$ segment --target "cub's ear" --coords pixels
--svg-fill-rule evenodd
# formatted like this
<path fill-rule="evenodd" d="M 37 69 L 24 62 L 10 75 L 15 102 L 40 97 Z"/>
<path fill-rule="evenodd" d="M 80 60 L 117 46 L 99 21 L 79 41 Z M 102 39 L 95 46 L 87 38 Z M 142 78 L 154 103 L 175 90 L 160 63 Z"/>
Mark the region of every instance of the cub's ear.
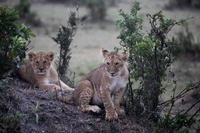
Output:
<path fill-rule="evenodd" d="M 102 47 L 101 52 L 104 58 L 108 55 L 109 52 L 103 48 Z"/>
<path fill-rule="evenodd" d="M 50 61 L 53 61 L 54 57 L 54 52 L 51 51 L 46 54 L 50 59 Z"/>
<path fill-rule="evenodd" d="M 36 53 L 34 52 L 29 52 L 28 55 L 30 61 L 32 62 L 34 57 L 36 56 Z"/>
<path fill-rule="evenodd" d="M 122 60 L 127 61 L 129 57 L 129 54 L 127 53 L 123 53 L 120 55 Z"/>

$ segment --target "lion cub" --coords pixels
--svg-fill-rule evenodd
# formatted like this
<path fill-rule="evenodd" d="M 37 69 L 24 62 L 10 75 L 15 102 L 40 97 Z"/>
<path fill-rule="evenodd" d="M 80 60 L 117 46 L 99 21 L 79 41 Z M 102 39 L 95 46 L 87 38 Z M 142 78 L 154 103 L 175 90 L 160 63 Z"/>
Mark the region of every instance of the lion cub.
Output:
<path fill-rule="evenodd" d="M 90 111 L 94 112 L 99 113 L 101 110 L 99 106 L 103 105 L 105 108 L 106 114 L 105 118 L 108 120 L 113 120 L 118 118 L 118 115 L 122 115 L 124 114 L 124 110 L 120 107 L 120 102 L 125 91 L 126 85 L 128 81 L 129 73 L 129 72 L 125 64 L 128 58 L 128 54 L 126 53 L 120 54 L 115 51 L 116 52 L 109 52 L 106 50 L 102 49 L 102 54 L 104 58 L 104 64 L 101 66 L 92 71 L 88 74 L 78 83 L 71 99 L 69 97 L 63 96 L 62 96 L 60 92 L 58 95 L 58 99 L 65 102 L 69 103 L 73 100 L 78 106 L 78 109 L 83 112 L 87 112 Z"/>
<path fill-rule="evenodd" d="M 53 68 L 52 63 L 52 62 L 54 58 L 54 53 L 50 51 L 51 52 L 46 53 L 42 52 L 37 53 L 31 52 L 28 53 L 29 61 L 30 62 L 26 65 L 22 65 L 19 69 L 18 72 L 20 76 L 32 84 L 37 86 L 40 88 L 48 89 L 53 90 L 59 90 L 61 89 L 60 86 L 65 89 L 69 92 L 73 92 L 75 90 L 68 86 L 60 80 L 59 80 L 57 71 Z"/>

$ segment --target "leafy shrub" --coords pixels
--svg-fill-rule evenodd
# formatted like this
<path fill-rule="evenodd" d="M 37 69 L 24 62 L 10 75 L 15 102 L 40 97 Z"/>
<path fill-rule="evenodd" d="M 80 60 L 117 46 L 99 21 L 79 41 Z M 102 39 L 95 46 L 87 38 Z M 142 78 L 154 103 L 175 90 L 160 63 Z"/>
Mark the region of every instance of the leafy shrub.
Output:
<path fill-rule="evenodd" d="M 25 58 L 25 51 L 27 50 L 27 46 L 30 42 L 30 38 L 36 36 L 32 33 L 31 29 L 24 24 L 18 25 L 16 21 L 19 19 L 19 16 L 17 12 L 13 9 L 8 8 L 4 7 L 0 7 L 0 60 L 0 77 L 1 79 L 3 75 L 14 68 L 16 68 L 18 64 L 18 62 Z"/>
<path fill-rule="evenodd" d="M 135 2 L 131 11 L 130 15 L 126 14 L 120 9 L 120 14 L 123 18 L 123 20 L 118 20 L 117 23 L 121 28 L 121 31 L 119 37 L 117 37 L 121 39 L 121 45 L 123 46 L 124 50 L 129 52 L 129 59 L 130 81 L 128 85 L 128 90 L 136 92 L 130 92 L 130 98 L 133 103 L 134 112 L 140 112 L 146 113 L 150 116 L 156 114 L 160 94 L 164 91 L 161 81 L 165 78 L 167 69 L 172 63 L 176 58 L 172 54 L 173 51 L 177 49 L 177 44 L 174 38 L 171 40 L 167 38 L 167 34 L 175 24 L 181 23 L 171 19 L 165 19 L 161 11 L 153 15 L 147 14 L 148 19 L 149 18 L 151 29 L 146 37 L 142 32 L 142 19 L 137 16 L 137 12 L 140 10 L 139 3 Z M 140 88 L 133 90 L 133 80 L 140 80 Z"/>
<path fill-rule="evenodd" d="M 67 26 L 61 25 L 58 32 L 57 37 L 52 37 L 53 40 L 60 46 L 60 50 L 59 59 L 57 63 L 58 68 L 57 68 L 59 76 L 60 76 L 61 80 L 62 80 L 66 83 L 71 86 L 74 86 L 74 81 L 71 81 L 67 74 L 69 74 L 68 68 L 69 66 L 69 62 L 71 58 L 71 50 L 70 46 L 77 29 L 79 21 L 79 20 L 76 15 L 77 15 L 76 12 L 70 12 L 70 16 L 68 20 Z M 78 12 L 78 7 L 77 10 Z"/>
<path fill-rule="evenodd" d="M 175 101 L 181 97 L 190 90 L 195 87 L 187 88 L 176 97 L 175 94 L 175 88 L 173 97 L 168 101 L 164 102 L 163 105 L 160 104 L 159 97 L 167 89 L 165 85 L 164 87 L 162 81 L 166 81 L 166 72 L 169 68 L 172 63 L 176 60 L 178 54 L 172 54 L 181 50 L 175 38 L 168 38 L 167 35 L 174 26 L 182 24 L 188 19 L 178 21 L 170 19 L 166 19 L 162 13 L 162 10 L 152 15 L 148 14 L 146 15 L 149 19 L 149 21 L 151 28 L 147 35 L 143 33 L 142 28 L 142 19 L 138 17 L 137 13 L 140 9 L 139 2 L 134 2 L 133 6 L 129 15 L 120 10 L 119 12 L 122 17 L 123 18 L 115 23 L 121 27 L 120 35 L 117 37 L 122 40 L 120 42 L 122 48 L 125 52 L 129 52 L 129 57 L 128 68 L 130 73 L 129 82 L 127 86 L 127 91 L 125 94 L 124 101 L 128 114 L 142 117 L 149 120 L 153 121 L 159 124 L 157 132 L 161 131 L 166 132 L 182 131 L 187 132 L 191 126 L 195 125 L 195 117 L 199 110 L 192 115 L 192 117 L 188 117 L 188 111 L 198 103 L 196 103 L 184 113 L 178 112 L 174 115 L 171 110 L 174 105 Z M 168 111 L 168 113 L 162 112 L 166 115 L 163 118 L 161 112 L 167 105 L 171 105 L 171 107 Z M 133 88 L 135 81 L 139 81 L 139 85 L 137 88 Z M 176 85 L 176 81 L 172 83 Z M 195 86 L 199 87 L 199 83 Z"/>

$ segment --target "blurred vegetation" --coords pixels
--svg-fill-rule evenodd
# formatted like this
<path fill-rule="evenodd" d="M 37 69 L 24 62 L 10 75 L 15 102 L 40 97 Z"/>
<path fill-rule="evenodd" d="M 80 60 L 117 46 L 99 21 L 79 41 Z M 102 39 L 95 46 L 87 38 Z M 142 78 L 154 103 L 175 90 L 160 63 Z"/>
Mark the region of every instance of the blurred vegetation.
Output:
<path fill-rule="evenodd" d="M 41 0 L 41 3 L 54 3 L 70 5 L 77 6 L 86 6 L 87 10 L 88 8 L 88 13 L 81 16 L 81 21 L 83 22 L 89 19 L 90 20 L 94 22 L 103 21 L 106 19 L 107 13 L 107 8 L 110 6 L 116 6 L 116 0 Z M 43 24 L 40 17 L 38 16 L 37 12 L 31 10 L 32 4 L 37 2 L 37 0 L 31 0 L 33 1 L 27 0 L 19 0 L 15 2 L 12 3 L 15 3 L 14 9 L 18 11 L 19 13 L 21 23 L 22 22 L 24 22 L 31 25 L 32 26 L 40 26 Z"/>
<path fill-rule="evenodd" d="M 24 58 L 25 58 L 25 52 L 27 49 L 27 47 L 30 42 L 30 38 L 36 36 L 32 33 L 31 29 L 24 24 L 18 24 L 17 21 L 19 18 L 19 14 L 13 9 L 4 7 L 0 7 L 0 60 L 0 79 L 3 78 L 3 74 L 5 77 L 5 74 L 12 70 L 16 69 L 18 66 L 20 61 Z"/>
<path fill-rule="evenodd" d="M 31 4 L 29 0 L 20 0 L 18 4 L 14 7 L 19 13 L 20 18 L 22 19 L 26 19 L 26 23 L 27 22 L 33 25 L 34 26 L 40 26 L 42 24 L 41 20 L 36 13 L 31 11 Z"/>
<path fill-rule="evenodd" d="M 46 0 L 49 2 L 60 2 L 58 3 L 66 2 L 70 2 L 74 0 Z"/>
<path fill-rule="evenodd" d="M 108 6 L 115 6 L 116 4 L 116 0 L 46 0 L 49 2 L 62 3 L 66 3 L 79 6 L 86 6 L 89 12 L 83 16 L 82 15 L 81 21 L 84 21 L 90 18 L 90 20 L 94 22 L 103 21 L 105 20 L 107 14 L 107 10 Z"/>
<path fill-rule="evenodd" d="M 165 6 L 168 10 L 169 9 L 176 7 L 189 7 L 196 8 L 200 8 L 200 1 L 198 0 L 169 0 L 169 3 Z"/>
<path fill-rule="evenodd" d="M 17 4 L 14 8 L 18 11 L 21 18 L 25 18 L 27 16 L 31 13 L 30 9 L 31 7 L 31 3 L 27 0 L 20 0 L 19 3 L 20 4 Z"/>
<path fill-rule="evenodd" d="M 186 22 L 182 25 L 183 29 L 183 30 L 177 33 L 177 38 L 180 49 L 181 54 L 180 52 L 180 54 L 186 56 L 191 56 L 196 58 L 199 57 L 200 51 L 200 42 L 195 42 L 194 34 L 189 30 L 188 23 Z"/>
<path fill-rule="evenodd" d="M 87 0 L 87 4 L 86 5 L 89 10 L 89 12 L 91 16 L 93 21 L 101 21 L 105 20 L 107 10 L 105 0 L 97 0 L 99 1 L 95 0 Z"/>
<path fill-rule="evenodd" d="M 137 117 L 141 117 L 149 121 L 153 121 L 157 124 L 158 128 L 157 132 L 160 131 L 169 132 L 169 133 L 177 131 L 183 132 L 187 132 L 196 122 L 196 118 L 198 110 L 190 117 L 188 117 L 188 111 L 184 112 L 182 111 L 174 113 L 170 110 L 163 116 L 161 115 L 164 111 L 169 106 L 173 107 L 175 102 L 181 97 L 182 97 L 182 93 L 178 94 L 179 98 L 175 96 L 176 89 L 176 80 L 172 80 L 171 84 L 175 86 L 173 90 L 174 94 L 170 100 L 160 104 L 159 97 L 162 94 L 166 91 L 168 85 L 163 85 L 163 81 L 165 81 L 167 77 L 167 70 L 169 70 L 173 62 L 177 59 L 177 55 L 179 55 L 180 49 L 179 45 L 175 37 L 167 38 L 167 35 L 175 25 L 179 25 L 184 23 L 188 18 L 184 20 L 177 21 L 172 19 L 166 19 L 161 10 L 153 15 L 147 14 L 146 16 L 148 17 L 151 29 L 146 36 L 142 30 L 142 20 L 137 14 L 140 9 L 140 2 L 134 2 L 133 6 L 129 15 L 120 10 L 119 13 L 122 17 L 122 19 L 117 21 L 117 25 L 119 25 L 121 29 L 120 34 L 117 38 L 121 39 L 120 43 L 122 48 L 125 52 L 129 52 L 129 59 L 128 66 L 130 74 L 129 81 L 127 88 L 127 92 L 124 98 L 124 103 L 126 107 L 126 110 L 129 115 L 134 115 Z M 199 83 L 195 83 L 183 90 L 185 94 L 196 87 L 193 86 L 199 87 Z M 135 80 L 139 82 L 139 86 L 133 89 Z M 193 105 L 187 110 L 190 110 L 195 106 Z M 176 52 L 178 52 L 178 54 L 172 54 Z"/>

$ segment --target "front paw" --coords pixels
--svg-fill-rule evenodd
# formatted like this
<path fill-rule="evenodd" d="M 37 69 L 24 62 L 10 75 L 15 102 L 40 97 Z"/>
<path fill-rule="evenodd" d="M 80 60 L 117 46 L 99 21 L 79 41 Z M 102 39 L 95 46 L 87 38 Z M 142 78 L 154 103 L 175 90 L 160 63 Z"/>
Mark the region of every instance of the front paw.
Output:
<path fill-rule="evenodd" d="M 63 98 L 63 93 L 61 91 L 57 93 L 57 98 L 60 100 L 64 99 Z"/>
<path fill-rule="evenodd" d="M 106 120 L 110 121 L 117 120 L 118 119 L 118 115 L 116 111 L 111 111 L 113 112 L 106 112 Z"/>
<path fill-rule="evenodd" d="M 45 87 L 48 91 L 52 93 L 53 92 L 61 90 L 62 89 L 58 86 L 53 84 L 54 85 L 49 85 Z"/>
<path fill-rule="evenodd" d="M 66 91 L 70 93 L 74 92 L 74 89 L 69 87 L 64 89 L 66 90 Z"/>
<path fill-rule="evenodd" d="M 93 105 L 95 106 L 91 106 L 90 110 L 95 113 L 100 113 L 101 112 L 101 108 L 97 107 L 99 106 Z"/>
<path fill-rule="evenodd" d="M 60 87 L 60 86 L 55 85 L 54 84 L 53 89 L 57 91 L 62 89 Z"/>
<path fill-rule="evenodd" d="M 117 110 L 116 108 L 116 112 L 119 114 L 117 115 L 125 115 L 125 113 L 124 109 L 120 108 L 119 108 Z"/>

